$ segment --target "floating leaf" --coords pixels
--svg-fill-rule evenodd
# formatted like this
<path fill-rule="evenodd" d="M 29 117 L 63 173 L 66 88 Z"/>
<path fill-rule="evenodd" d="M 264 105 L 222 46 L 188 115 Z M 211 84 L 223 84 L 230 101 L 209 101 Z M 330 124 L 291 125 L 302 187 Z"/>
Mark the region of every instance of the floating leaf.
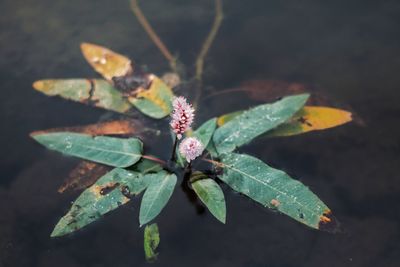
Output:
<path fill-rule="evenodd" d="M 145 192 L 141 203 L 139 216 L 140 226 L 144 225 L 156 217 L 161 211 L 167 203 L 171 196 L 173 192 L 177 179 L 176 174 L 171 174 L 164 171 L 155 174 L 149 174 L 147 179 L 150 179 L 149 185 Z"/>
<path fill-rule="evenodd" d="M 303 95 L 298 95 L 286 97 L 281 100 L 274 103 L 261 105 L 244 112 L 233 119 L 216 130 L 213 137 L 214 144 L 217 150 L 220 154 L 224 153 L 228 153 L 232 151 L 237 147 L 247 143 L 256 137 L 272 129 L 286 121 L 294 115 L 304 104 L 307 100 L 309 96 L 308 94 L 301 94 Z"/>
<path fill-rule="evenodd" d="M 149 116 L 153 118 L 159 119 L 164 117 L 170 114 L 172 110 L 172 103 L 173 93 L 171 89 L 160 79 L 154 75 L 150 76 L 151 83 L 148 89 L 139 87 L 137 94 L 128 98 L 131 103 L 144 114 Z"/>
<path fill-rule="evenodd" d="M 212 118 L 204 123 L 198 128 L 194 131 L 192 135 L 198 139 L 202 143 L 204 147 L 207 147 L 209 143 L 216 128 L 216 123 L 217 119 L 216 118 Z"/>
<path fill-rule="evenodd" d="M 289 136 L 308 132 L 310 131 L 327 129 L 341 125 L 351 121 L 352 119 L 352 114 L 346 111 L 338 109 L 326 107 L 322 107 L 306 106 L 297 113 L 289 121 L 282 124 L 267 134 L 267 136 Z"/>
<path fill-rule="evenodd" d="M 160 242 L 160 239 L 158 227 L 156 223 L 152 224 L 145 227 L 144 234 L 144 249 L 146 260 L 149 262 L 153 262 L 157 259 L 158 253 L 155 252 Z"/>
<path fill-rule="evenodd" d="M 142 158 L 141 160 L 132 167 L 132 170 L 139 172 L 143 174 L 158 172 L 159 172 L 163 169 L 161 165 L 153 161 L 146 159 Z"/>
<path fill-rule="evenodd" d="M 66 132 L 59 132 L 57 133 L 52 133 L 32 135 L 33 138 L 40 143 L 48 148 L 65 154 L 116 167 L 127 167 L 132 165 L 137 162 L 141 157 L 143 143 L 138 138 L 129 138 L 127 139 L 101 136 L 93 137 L 89 135 Z"/>
<path fill-rule="evenodd" d="M 236 117 L 244 112 L 244 111 L 240 110 L 242 111 L 237 111 L 225 114 L 218 117 L 217 122 L 218 127 L 220 127 L 222 126 Z"/>
<path fill-rule="evenodd" d="M 60 187 L 57 192 L 62 193 L 69 190 L 79 190 L 84 189 L 90 186 L 95 183 L 98 179 L 109 171 L 109 167 L 99 164 L 87 161 L 81 161 L 70 173 L 68 177 Z"/>
<path fill-rule="evenodd" d="M 352 113 L 344 110 L 327 107 L 305 106 L 296 113 L 291 119 L 284 123 L 280 125 L 276 128 L 268 132 L 265 136 L 273 137 L 274 136 L 288 136 L 305 133 L 311 131 L 318 130 L 322 130 L 338 126 L 346 123 L 352 121 Z M 236 112 L 230 113 L 223 115 L 218 118 L 217 124 L 221 126 L 225 124 L 243 112 L 244 111 L 238 111 Z"/>
<path fill-rule="evenodd" d="M 148 175 L 144 175 L 140 173 L 128 171 L 117 167 L 102 177 L 93 185 L 87 189 L 76 199 L 68 213 L 63 217 L 60 220 L 55 227 L 51 235 L 53 237 L 62 236 L 75 231 L 95 221 L 100 218 L 105 214 L 128 202 L 131 195 L 136 195 L 143 191 L 146 187 L 148 182 Z"/>
<path fill-rule="evenodd" d="M 122 113 L 127 112 L 131 107 L 128 101 L 124 99 L 121 93 L 106 81 L 97 79 L 52 79 L 48 80 L 40 80 L 33 83 L 33 88 L 49 96 L 59 96 L 69 100 L 80 102 L 89 105 Z"/>
<path fill-rule="evenodd" d="M 131 135 L 140 131 L 143 126 L 140 122 L 131 119 L 129 120 L 118 120 L 99 123 L 80 126 L 70 127 L 58 128 L 36 131 L 30 134 L 33 135 L 56 132 L 73 132 L 91 135 L 91 136 L 106 135 Z"/>
<path fill-rule="evenodd" d="M 219 178 L 235 190 L 245 195 L 267 207 L 277 210 L 310 227 L 317 229 L 326 228 L 326 224 L 334 224 L 334 217 L 332 217 L 330 209 L 313 193 L 302 183 L 289 177 L 285 172 L 272 168 L 260 160 L 251 156 L 232 153 L 223 156 L 221 166 L 225 172 Z"/>
<path fill-rule="evenodd" d="M 195 192 L 200 199 L 207 207 L 212 214 L 221 222 L 225 224 L 226 218 L 226 206 L 223 192 L 219 185 L 212 179 L 209 178 L 205 175 L 201 173 L 194 173 L 191 178 L 192 182 L 192 187 Z"/>
<path fill-rule="evenodd" d="M 132 66 L 132 62 L 128 58 L 124 56 L 114 52 L 104 47 L 98 45 L 87 43 L 81 43 L 81 50 L 85 58 L 90 65 L 99 73 L 105 78 L 111 82 L 113 77 L 117 77 L 124 76 L 133 72 Z"/>

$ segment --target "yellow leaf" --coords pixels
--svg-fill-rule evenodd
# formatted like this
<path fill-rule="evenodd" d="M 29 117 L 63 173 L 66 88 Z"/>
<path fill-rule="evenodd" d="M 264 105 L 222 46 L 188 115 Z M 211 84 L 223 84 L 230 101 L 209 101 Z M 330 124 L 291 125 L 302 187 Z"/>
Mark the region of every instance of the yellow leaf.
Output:
<path fill-rule="evenodd" d="M 125 75 L 133 72 L 132 65 L 130 59 L 124 56 L 114 52 L 104 47 L 88 43 L 81 43 L 81 50 L 85 58 L 92 67 L 105 78 L 110 81 L 112 81 L 112 78 L 115 77 L 125 76 Z"/>
<path fill-rule="evenodd" d="M 310 106 L 306 106 L 296 114 L 287 122 L 279 126 L 275 129 L 268 133 L 267 136 L 289 136 L 308 132 L 310 131 L 327 129 L 341 125 L 351 121 L 352 119 L 352 114 L 347 111 L 339 109 L 327 107 Z"/>
<path fill-rule="evenodd" d="M 151 81 L 150 85 L 148 89 L 144 88 L 139 88 L 135 96 L 130 96 L 128 99 L 132 104 L 142 112 L 147 115 L 154 118 L 161 118 L 166 116 L 170 114 L 172 110 L 172 103 L 173 93 L 170 87 L 167 86 L 161 79 L 154 75 L 150 75 L 149 80 Z"/>

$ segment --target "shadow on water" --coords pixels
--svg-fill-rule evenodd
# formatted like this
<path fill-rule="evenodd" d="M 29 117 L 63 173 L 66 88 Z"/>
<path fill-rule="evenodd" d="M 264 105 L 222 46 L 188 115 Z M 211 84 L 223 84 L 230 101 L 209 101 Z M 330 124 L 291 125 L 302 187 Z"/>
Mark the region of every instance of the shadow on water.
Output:
<path fill-rule="evenodd" d="M 331 3 L 312 1 L 253 1 L 249 3 L 234 0 L 225 2 L 225 19 L 221 31 L 208 56 L 205 71 L 205 82 L 209 93 L 235 87 L 248 80 L 275 80 L 312 85 L 313 93 L 325 95 L 339 107 L 350 107 L 363 120 L 364 126 L 354 123 L 327 131 L 315 132 L 290 138 L 260 139 L 242 149 L 299 179 L 315 192 L 330 206 L 345 229 L 340 235 L 311 230 L 284 216 L 266 210 L 223 186 L 227 202 L 227 225 L 222 225 L 190 196 L 185 184 L 175 190 L 170 202 L 157 219 L 161 235 L 160 254 L 156 266 L 400 266 L 398 204 L 400 200 L 399 164 L 400 156 L 399 98 L 400 38 L 398 34 L 400 9 L 399 1 L 336 1 Z M 142 244 L 143 230 L 139 228 L 138 218 L 139 198 L 77 233 L 58 239 L 48 238 L 54 226 L 80 192 L 57 193 L 57 189 L 78 161 L 44 149 L 29 138 L 29 132 L 41 129 L 89 124 L 120 116 L 56 98 L 46 97 L 31 89 L 32 81 L 47 77 L 95 77 L 94 73 L 80 55 L 79 44 L 84 41 L 101 44 L 135 59 L 136 63 L 158 74 L 166 72 L 168 65 L 144 33 L 129 10 L 127 1 L 92 1 L 6 0 L 1 3 L 0 65 L 2 140 L 0 191 L 0 266 L 145 266 Z M 143 8 L 171 50 L 178 51 L 181 60 L 190 67 L 213 17 L 213 1 L 143 1 Z M 234 93 L 228 96 L 211 98 L 203 102 L 197 118 L 198 124 L 211 116 L 251 106 L 258 102 Z M 154 153 L 166 156 L 165 140 L 155 140 Z"/>

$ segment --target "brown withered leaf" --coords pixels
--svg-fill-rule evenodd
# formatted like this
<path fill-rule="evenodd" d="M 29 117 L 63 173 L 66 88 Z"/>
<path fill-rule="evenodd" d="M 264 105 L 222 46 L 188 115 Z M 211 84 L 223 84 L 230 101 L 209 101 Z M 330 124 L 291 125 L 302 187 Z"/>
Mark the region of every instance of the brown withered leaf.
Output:
<path fill-rule="evenodd" d="M 130 136 L 134 134 L 136 135 L 140 134 L 143 128 L 142 123 L 136 120 L 131 119 L 129 120 L 119 120 L 111 121 L 100 123 L 81 126 L 69 127 L 59 128 L 55 128 L 44 130 L 36 131 L 31 133 L 31 135 L 35 135 L 39 134 L 55 132 L 74 132 L 86 134 L 94 136 L 105 135 L 119 135 Z"/>
<path fill-rule="evenodd" d="M 108 172 L 111 168 L 97 163 L 86 161 L 81 161 L 70 173 L 68 177 L 60 187 L 59 186 L 58 192 L 63 193 L 67 191 L 78 191 L 86 188 L 90 186 L 95 183 L 98 179 Z"/>
<path fill-rule="evenodd" d="M 330 105 L 329 101 L 327 97 L 315 91 L 313 87 L 300 83 L 294 82 L 289 82 L 278 80 L 250 80 L 242 83 L 237 87 L 228 89 L 221 90 L 214 93 L 209 94 L 206 98 L 211 97 L 234 93 L 240 93 L 244 94 L 249 98 L 253 100 L 265 102 L 271 102 L 275 101 L 280 98 L 285 96 L 304 93 L 312 93 L 307 103 L 309 105 Z"/>

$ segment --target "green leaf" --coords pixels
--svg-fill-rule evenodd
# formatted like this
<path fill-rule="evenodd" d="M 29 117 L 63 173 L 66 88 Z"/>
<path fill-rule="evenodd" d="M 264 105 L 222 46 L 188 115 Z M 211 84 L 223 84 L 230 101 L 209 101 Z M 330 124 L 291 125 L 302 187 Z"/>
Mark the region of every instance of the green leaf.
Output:
<path fill-rule="evenodd" d="M 142 158 L 139 162 L 135 164 L 132 168 L 133 171 L 139 172 L 143 174 L 158 172 L 159 172 L 163 169 L 161 165 L 153 161 L 146 159 Z"/>
<path fill-rule="evenodd" d="M 66 235 L 79 229 L 97 220 L 107 213 L 130 201 L 129 195 L 136 195 L 143 191 L 147 186 L 149 177 L 140 173 L 128 171 L 120 168 L 115 168 L 100 178 L 97 182 L 87 189 L 76 199 L 68 213 L 63 217 L 60 220 L 55 227 L 51 235 L 53 237 Z"/>
<path fill-rule="evenodd" d="M 49 96 L 59 96 L 66 99 L 97 107 L 122 113 L 127 112 L 131 107 L 130 103 L 124 99 L 121 93 L 105 80 L 97 79 L 51 79 L 47 80 L 41 80 L 37 81 L 33 84 L 33 88 Z"/>
<path fill-rule="evenodd" d="M 231 120 L 215 131 L 213 138 L 214 144 L 219 154 L 232 152 L 235 148 L 247 143 L 256 137 L 270 130 L 283 123 L 293 116 L 306 102 L 309 96 L 308 94 L 302 94 L 300 95 L 290 96 L 283 98 L 283 99 L 272 104 L 266 104 L 258 106 L 242 113 Z"/>
<path fill-rule="evenodd" d="M 207 207 L 212 214 L 221 222 L 225 224 L 226 220 L 226 206 L 223 192 L 219 185 L 212 179 L 209 178 L 205 175 L 201 173 L 198 174 L 194 173 L 192 177 L 194 180 L 192 183 L 192 187 L 197 195 L 200 199 Z"/>
<path fill-rule="evenodd" d="M 216 128 L 216 124 L 217 120 L 216 118 L 213 118 L 205 122 L 198 128 L 193 132 L 187 135 L 189 136 L 193 136 L 197 138 L 203 145 L 206 149 L 209 144 L 211 140 L 213 134 Z M 180 167 L 184 167 L 186 161 L 182 155 L 180 154 L 179 149 L 176 151 L 177 163 Z"/>
<path fill-rule="evenodd" d="M 69 132 L 57 132 L 53 133 L 37 134 L 31 136 L 35 139 L 35 140 L 50 149 L 69 155 L 116 167 L 128 167 L 140 160 L 142 153 L 142 142 L 136 138 L 129 138 L 127 139 L 103 136 L 93 137 L 89 135 Z"/>
<path fill-rule="evenodd" d="M 167 203 L 171 196 L 173 192 L 177 179 L 176 174 L 171 174 L 164 171 L 155 174 L 148 174 L 150 180 L 149 185 L 144 194 L 143 197 L 140 208 L 139 221 L 141 226 L 147 223 L 156 217 L 160 213 Z"/>
<path fill-rule="evenodd" d="M 193 132 L 193 136 L 197 138 L 203 145 L 205 147 L 207 147 L 212 137 L 214 132 L 215 132 L 217 119 L 216 118 L 212 118 L 204 123 L 197 129 Z"/>
<path fill-rule="evenodd" d="M 145 227 L 144 234 L 144 249 L 146 260 L 149 262 L 153 262 L 157 259 L 158 253 L 155 252 L 160 242 L 160 239 L 158 227 L 156 223 L 152 224 Z"/>
<path fill-rule="evenodd" d="M 133 97 L 129 97 L 128 100 L 138 109 L 144 114 L 153 118 L 159 119 L 168 116 L 172 111 L 172 103 L 173 93 L 171 89 L 160 79 L 156 76 L 152 74 L 150 88 L 141 90 Z"/>
<path fill-rule="evenodd" d="M 285 172 L 272 168 L 260 160 L 251 156 L 232 153 L 233 154 L 227 154 L 222 157 L 222 166 L 225 172 L 219 178 L 226 183 L 233 189 L 245 195 L 267 207 L 277 210 L 310 227 L 317 229 L 333 220 L 330 216 L 332 211 L 313 193 L 302 183 L 289 177 Z"/>

